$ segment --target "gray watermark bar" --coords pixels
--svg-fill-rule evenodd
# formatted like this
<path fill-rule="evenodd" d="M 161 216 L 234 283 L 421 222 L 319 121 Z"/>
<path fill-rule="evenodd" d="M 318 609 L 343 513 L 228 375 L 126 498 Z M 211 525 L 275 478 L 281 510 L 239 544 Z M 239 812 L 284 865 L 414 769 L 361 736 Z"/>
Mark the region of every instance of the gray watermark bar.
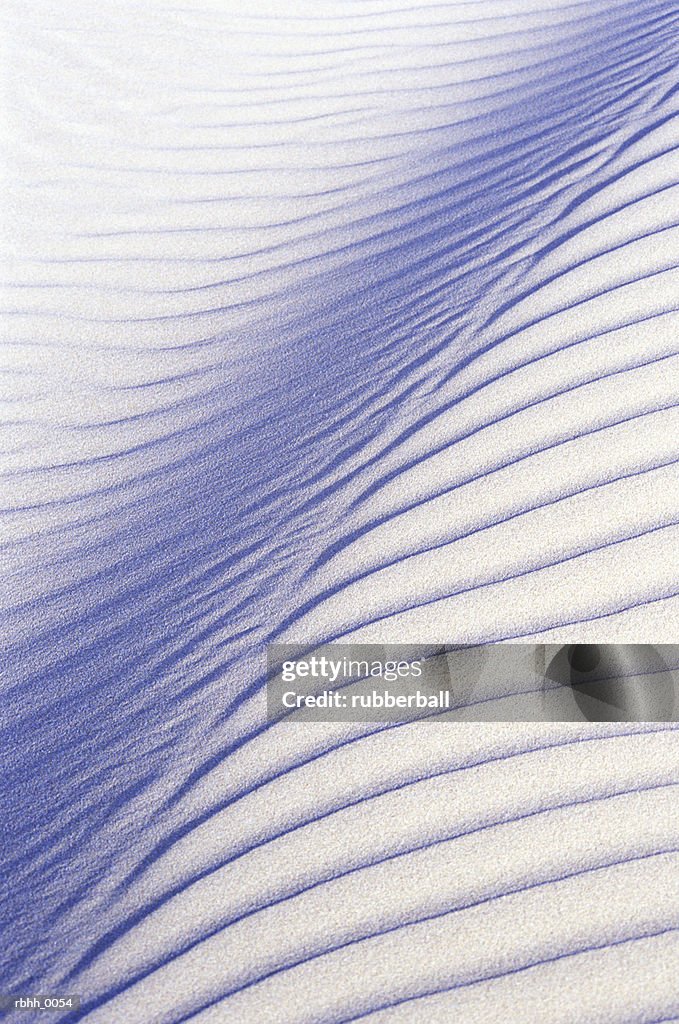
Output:
<path fill-rule="evenodd" d="M 14 995 L 0 995 L 0 1011 L 7 1012 L 14 1010 L 19 1011 L 34 1011 L 57 1012 L 65 1013 L 79 1010 L 81 1001 L 80 995 L 50 995 L 16 994 Z"/>
<path fill-rule="evenodd" d="M 314 648 L 299 644 L 272 644 L 267 651 L 267 713 L 269 721 L 312 722 L 385 721 L 675 721 L 679 712 L 679 645 L 612 644 L 579 644 L 559 645 L 508 643 L 476 646 L 349 644 L 331 643 Z"/>

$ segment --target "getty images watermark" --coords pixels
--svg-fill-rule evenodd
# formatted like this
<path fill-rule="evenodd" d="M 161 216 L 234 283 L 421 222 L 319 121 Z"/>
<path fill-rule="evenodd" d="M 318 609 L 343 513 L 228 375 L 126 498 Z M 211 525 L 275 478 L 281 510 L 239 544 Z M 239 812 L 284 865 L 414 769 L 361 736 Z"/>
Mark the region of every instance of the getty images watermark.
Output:
<path fill-rule="evenodd" d="M 270 721 L 493 721 L 674 721 L 679 705 L 679 645 L 602 645 L 588 644 L 546 645 L 502 643 L 470 647 L 423 645 L 363 645 L 329 644 L 315 648 L 298 644 L 274 644 L 268 648 L 267 712 Z"/>

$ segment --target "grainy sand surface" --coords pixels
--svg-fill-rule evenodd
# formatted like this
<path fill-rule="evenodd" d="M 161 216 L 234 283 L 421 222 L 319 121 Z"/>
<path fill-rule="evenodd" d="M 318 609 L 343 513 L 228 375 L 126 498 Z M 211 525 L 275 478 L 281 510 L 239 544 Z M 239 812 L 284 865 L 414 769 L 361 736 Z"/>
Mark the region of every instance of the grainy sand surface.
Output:
<path fill-rule="evenodd" d="M 0 994 L 81 994 L 82 1013 L 21 1017 L 106 1024 L 336 1024 L 365 1019 L 378 1024 L 654 1024 L 679 1018 L 679 746 L 672 722 L 266 724 L 264 651 L 268 643 L 675 643 L 679 610 L 677 162 L 677 8 L 667 0 L 476 0 L 242 0 L 7 2 L 2 12 L 4 260 L 0 525 L 3 741 Z"/>

